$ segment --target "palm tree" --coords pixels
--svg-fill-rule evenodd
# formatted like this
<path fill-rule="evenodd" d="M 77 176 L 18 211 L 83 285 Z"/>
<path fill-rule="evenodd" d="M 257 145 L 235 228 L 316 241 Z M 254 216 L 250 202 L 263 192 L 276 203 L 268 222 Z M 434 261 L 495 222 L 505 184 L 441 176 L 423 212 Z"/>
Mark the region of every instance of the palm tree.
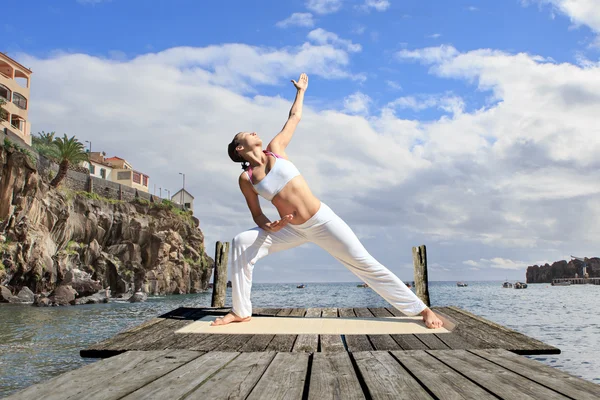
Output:
<path fill-rule="evenodd" d="M 50 145 L 54 143 L 54 139 L 55 133 L 54 131 L 52 132 L 47 133 L 44 131 L 40 132 L 38 132 L 38 137 L 37 139 L 42 143 L 46 145 Z"/>
<path fill-rule="evenodd" d="M 76 139 L 75 136 L 68 138 L 66 134 L 64 134 L 63 138 L 58 138 L 54 139 L 54 143 L 58 150 L 59 170 L 55 178 L 51 181 L 50 185 L 53 187 L 57 187 L 66 176 L 70 164 L 77 164 L 82 161 L 89 161 L 87 151 L 86 153 L 83 144 Z"/>

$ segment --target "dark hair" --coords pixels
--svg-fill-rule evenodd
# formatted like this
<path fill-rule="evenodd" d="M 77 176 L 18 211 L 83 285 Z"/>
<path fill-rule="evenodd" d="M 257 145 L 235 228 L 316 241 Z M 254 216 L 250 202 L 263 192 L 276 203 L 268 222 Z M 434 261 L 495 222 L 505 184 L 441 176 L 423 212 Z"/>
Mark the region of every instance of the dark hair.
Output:
<path fill-rule="evenodd" d="M 249 162 L 248 162 L 236 151 L 236 147 L 240 144 L 239 143 L 236 138 L 237 138 L 237 134 L 235 135 L 231 143 L 228 146 L 228 152 L 229 156 L 233 162 L 237 162 L 241 163 L 242 169 L 246 171 L 249 166 Z"/>

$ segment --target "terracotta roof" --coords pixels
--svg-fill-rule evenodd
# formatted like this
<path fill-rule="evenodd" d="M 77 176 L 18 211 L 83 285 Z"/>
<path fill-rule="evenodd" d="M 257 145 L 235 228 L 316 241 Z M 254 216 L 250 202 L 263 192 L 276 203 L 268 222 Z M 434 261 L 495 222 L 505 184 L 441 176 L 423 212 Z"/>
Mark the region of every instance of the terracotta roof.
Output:
<path fill-rule="evenodd" d="M 7 55 L 6 53 L 2 52 L 0 52 L 0 55 L 1 53 L 3 57 L 14 63 L 23 69 L 29 72 L 30 74 L 34 72 L 21 64 Z"/>

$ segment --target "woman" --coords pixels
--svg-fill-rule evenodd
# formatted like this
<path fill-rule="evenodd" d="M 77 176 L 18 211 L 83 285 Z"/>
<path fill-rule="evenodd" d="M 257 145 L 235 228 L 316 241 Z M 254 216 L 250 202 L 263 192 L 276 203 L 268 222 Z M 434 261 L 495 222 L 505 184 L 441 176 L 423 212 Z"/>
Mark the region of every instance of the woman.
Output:
<path fill-rule="evenodd" d="M 268 145 L 265 151 L 262 150 L 262 141 L 255 131 L 237 133 L 228 148 L 230 158 L 235 162 L 241 162 L 244 171 L 239 178 L 239 184 L 257 227 L 239 234 L 232 240 L 232 293 L 233 307 L 229 314 L 214 321 L 212 325 L 222 325 L 234 322 L 244 322 L 250 320 L 253 311 L 250 299 L 253 267 L 258 260 L 275 252 L 295 247 L 307 242 L 312 242 L 325 249 L 395 307 L 407 315 L 421 315 L 428 328 L 442 327 L 442 321 L 396 276 L 372 257 L 365 249 L 349 226 L 326 205 L 314 196 L 298 170 L 288 159 L 285 150 L 301 118 L 304 94 L 308 85 L 308 76 L 303 73 L 297 81 L 291 80 L 298 91 L 287 121 L 282 130 Z M 263 213 L 259 203 L 258 194 L 272 202 L 279 212 L 280 219 L 272 222 Z"/>

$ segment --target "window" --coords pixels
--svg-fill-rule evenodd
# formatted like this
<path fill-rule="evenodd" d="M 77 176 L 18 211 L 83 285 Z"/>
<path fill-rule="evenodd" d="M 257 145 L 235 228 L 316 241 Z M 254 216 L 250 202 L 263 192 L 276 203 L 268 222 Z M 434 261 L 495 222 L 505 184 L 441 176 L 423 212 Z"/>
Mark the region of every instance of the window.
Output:
<path fill-rule="evenodd" d="M 134 172 L 133 177 L 133 182 L 139 184 L 141 183 L 141 174 L 137 172 Z"/>
<path fill-rule="evenodd" d="M 147 187 L 148 185 L 148 176 L 145 176 L 144 174 L 143 179 L 143 185 Z"/>
<path fill-rule="evenodd" d="M 102 179 L 106 179 L 106 169 L 102 168 L 100 170 L 100 174 Z"/>
<path fill-rule="evenodd" d="M 13 103 L 18 107 L 24 110 L 27 110 L 27 99 L 23 96 L 20 94 L 15 92 L 14 94 L 13 92 Z"/>
<path fill-rule="evenodd" d="M 5 86 L 1 84 L 0 85 L 0 97 L 4 99 L 9 102 L 11 101 L 11 91 Z"/>
<path fill-rule="evenodd" d="M 184 205 L 186 209 L 190 209 L 191 207 L 191 203 L 185 203 Z"/>
<path fill-rule="evenodd" d="M 117 180 L 127 180 L 131 179 L 131 172 L 129 171 L 121 171 L 117 173 Z"/>
<path fill-rule="evenodd" d="M 91 164 L 90 163 L 90 168 L 89 166 L 90 172 L 91 174 L 95 174 L 95 165 Z"/>
<path fill-rule="evenodd" d="M 24 120 L 23 120 L 16 115 L 12 115 L 11 120 L 11 125 L 15 128 L 21 131 L 25 130 L 24 129 Z"/>

